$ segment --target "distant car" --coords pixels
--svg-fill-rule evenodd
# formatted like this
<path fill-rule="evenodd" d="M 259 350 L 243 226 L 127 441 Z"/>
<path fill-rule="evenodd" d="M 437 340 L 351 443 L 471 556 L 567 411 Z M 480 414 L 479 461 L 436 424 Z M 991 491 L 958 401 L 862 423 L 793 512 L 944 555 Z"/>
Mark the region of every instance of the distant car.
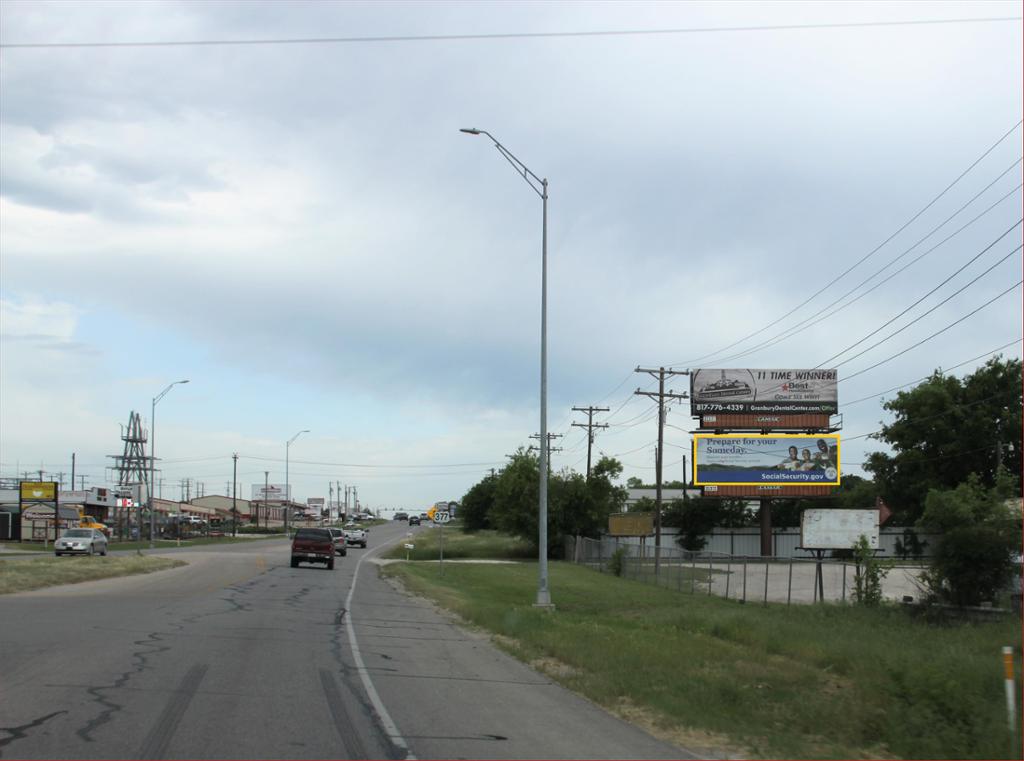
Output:
<path fill-rule="evenodd" d="M 419 517 L 421 521 L 425 521 L 430 520 L 430 516 L 425 512 L 424 512 L 419 515 Z"/>
<path fill-rule="evenodd" d="M 367 533 L 365 529 L 356 527 L 354 528 L 346 528 L 344 532 L 347 545 L 352 546 L 359 546 L 366 549 L 367 543 Z"/>
<path fill-rule="evenodd" d="M 89 528 L 67 529 L 54 544 L 55 556 L 80 554 L 91 555 L 99 554 L 103 556 L 107 556 L 108 544 L 106 536 L 100 530 Z"/>
<path fill-rule="evenodd" d="M 336 553 L 341 556 L 347 556 L 347 542 L 345 534 L 342 529 L 332 527 L 327 529 L 330 532 L 333 539 Z"/>
<path fill-rule="evenodd" d="M 414 515 L 408 518 L 408 523 L 410 526 L 415 525 L 421 525 L 421 517 Z"/>
<path fill-rule="evenodd" d="M 409 519 L 409 514 L 402 512 L 398 512 L 393 516 L 393 520 L 398 521 L 405 521 Z"/>

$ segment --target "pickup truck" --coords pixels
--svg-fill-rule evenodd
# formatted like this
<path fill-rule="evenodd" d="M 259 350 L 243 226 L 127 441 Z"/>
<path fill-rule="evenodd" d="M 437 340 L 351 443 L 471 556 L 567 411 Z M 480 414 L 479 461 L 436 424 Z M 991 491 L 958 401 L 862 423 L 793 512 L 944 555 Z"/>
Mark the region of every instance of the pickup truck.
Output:
<path fill-rule="evenodd" d="M 329 571 L 334 569 L 335 546 L 332 535 L 327 529 L 317 528 L 298 528 L 292 540 L 291 551 L 291 568 L 297 568 L 300 562 L 317 563 L 323 562 Z"/>

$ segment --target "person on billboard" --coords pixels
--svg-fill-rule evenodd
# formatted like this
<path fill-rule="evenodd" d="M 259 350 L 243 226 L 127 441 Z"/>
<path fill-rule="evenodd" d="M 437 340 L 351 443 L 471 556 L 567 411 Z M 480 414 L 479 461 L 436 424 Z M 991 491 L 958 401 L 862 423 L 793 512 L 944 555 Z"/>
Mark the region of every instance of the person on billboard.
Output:
<path fill-rule="evenodd" d="M 820 468 L 835 467 L 835 458 L 836 450 L 833 446 L 831 449 L 825 439 L 819 439 L 817 442 L 817 451 L 814 458 Z"/>
<path fill-rule="evenodd" d="M 797 470 L 800 463 L 798 455 L 798 448 L 795 446 L 790 446 L 788 450 L 788 458 L 778 465 L 775 469 Z"/>
<path fill-rule="evenodd" d="M 806 448 L 801 451 L 801 458 L 797 469 L 803 471 L 809 471 L 817 469 L 821 467 L 816 460 L 812 460 L 811 453 L 809 449 Z"/>

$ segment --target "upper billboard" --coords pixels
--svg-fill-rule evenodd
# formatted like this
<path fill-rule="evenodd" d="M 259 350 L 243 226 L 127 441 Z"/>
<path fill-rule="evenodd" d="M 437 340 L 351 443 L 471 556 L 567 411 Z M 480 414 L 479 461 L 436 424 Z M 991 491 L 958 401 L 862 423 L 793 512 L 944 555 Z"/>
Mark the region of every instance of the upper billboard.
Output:
<path fill-rule="evenodd" d="M 691 372 L 691 412 L 693 416 L 716 413 L 793 414 L 805 413 L 834 414 L 838 412 L 837 391 L 837 371 L 833 369 L 699 369 Z"/>
<path fill-rule="evenodd" d="M 839 436 L 830 434 L 814 435 L 780 434 L 770 435 L 749 434 L 740 435 L 695 434 L 693 441 L 694 483 L 699 486 L 712 485 L 756 486 L 763 485 L 808 485 L 835 486 L 839 484 Z"/>
<path fill-rule="evenodd" d="M 290 502 L 290 485 L 272 483 L 267 485 L 263 484 L 252 484 L 251 496 L 252 501 L 286 501 L 286 493 Z"/>

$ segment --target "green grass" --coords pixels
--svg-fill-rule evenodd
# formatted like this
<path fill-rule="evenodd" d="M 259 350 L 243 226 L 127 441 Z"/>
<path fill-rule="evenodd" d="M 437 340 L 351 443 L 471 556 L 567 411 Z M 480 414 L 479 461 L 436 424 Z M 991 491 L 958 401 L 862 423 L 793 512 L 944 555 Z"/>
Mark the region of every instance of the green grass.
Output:
<path fill-rule="evenodd" d="M 536 551 L 528 542 L 493 531 L 481 531 L 469 534 L 446 527 L 443 531 L 444 539 L 444 559 L 527 559 L 536 557 Z M 405 559 L 407 551 L 410 560 L 438 560 L 441 534 L 441 528 L 430 528 L 422 530 L 391 548 L 383 557 Z M 415 543 L 415 549 L 406 551 L 405 543 Z"/>
<path fill-rule="evenodd" d="M 550 614 L 532 607 L 537 581 L 536 565 L 451 565 L 439 577 L 437 565 L 397 563 L 383 568 L 384 573 L 400 576 L 411 589 L 455 611 L 466 620 L 500 636 L 497 641 L 523 660 L 537 663 L 554 678 L 600 704 L 635 717 L 639 712 L 659 731 L 674 738 L 717 737 L 720 745 L 754 757 L 827 758 L 886 757 L 917 758 L 1007 758 L 1012 748 L 1006 718 L 1000 647 L 1021 642 L 1020 619 L 939 627 L 911 618 L 898 608 L 867 609 L 838 605 L 757 607 L 645 585 L 562 563 L 550 563 L 550 587 L 557 610 Z"/>
<path fill-rule="evenodd" d="M 144 574 L 184 565 L 183 561 L 171 559 L 142 556 L 118 557 L 55 557 L 0 561 L 0 594 L 7 594 L 47 587 L 129 575 Z"/>

